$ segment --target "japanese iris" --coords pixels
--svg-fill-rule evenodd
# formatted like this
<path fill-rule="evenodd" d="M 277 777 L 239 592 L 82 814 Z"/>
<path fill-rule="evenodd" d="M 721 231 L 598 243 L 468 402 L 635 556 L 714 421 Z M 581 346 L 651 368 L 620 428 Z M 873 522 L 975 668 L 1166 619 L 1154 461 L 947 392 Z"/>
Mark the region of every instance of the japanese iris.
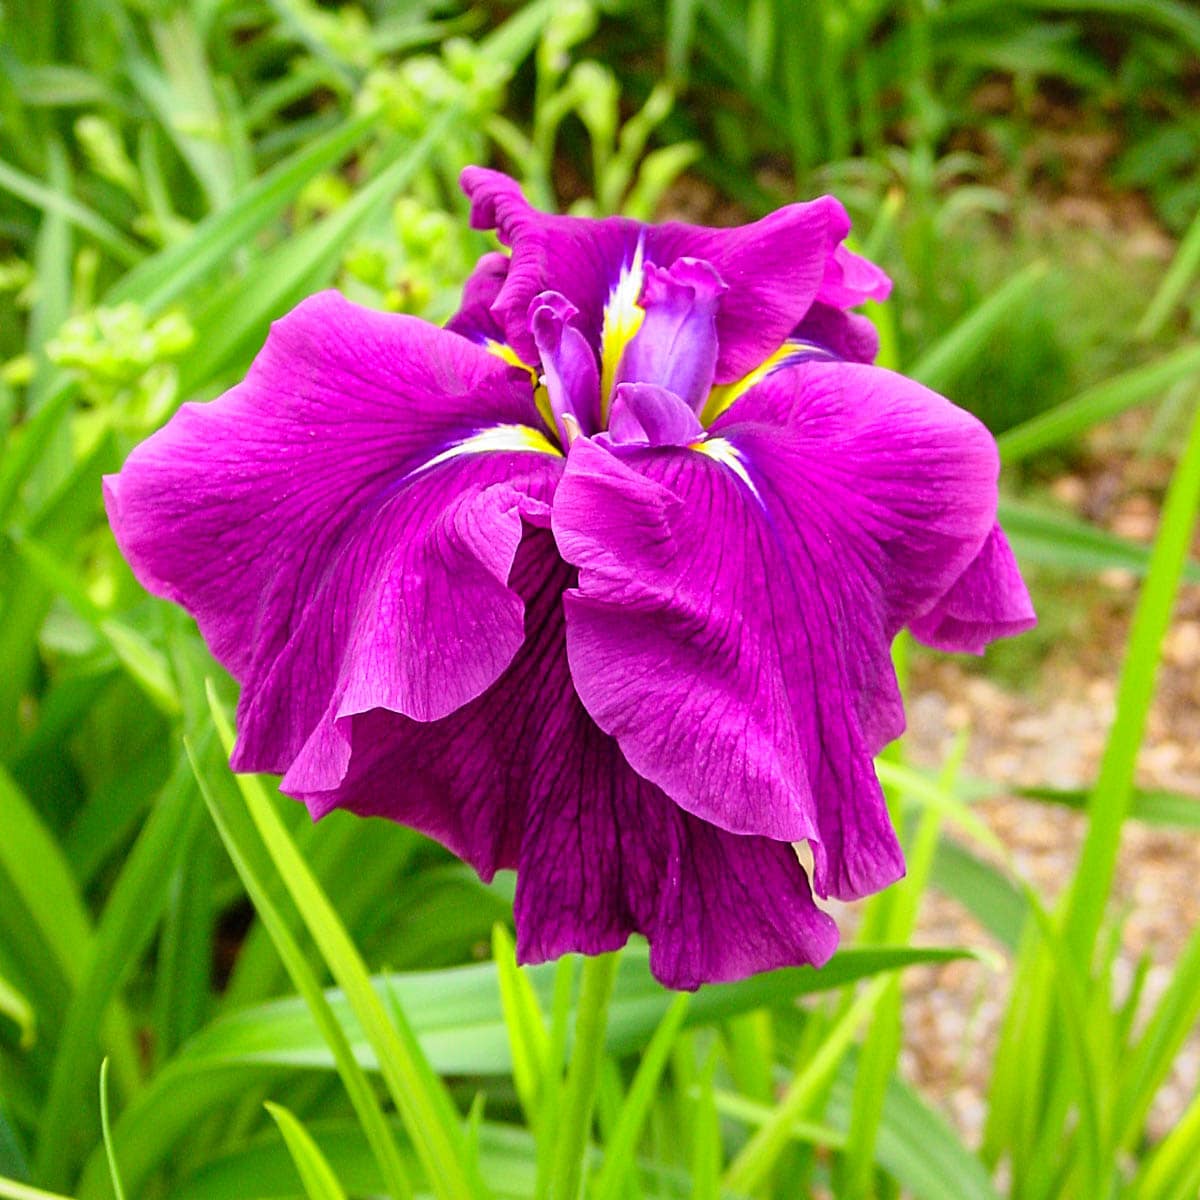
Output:
<path fill-rule="evenodd" d="M 850 221 L 831 197 L 793 206 L 734 230 L 549 216 L 533 210 L 508 177 L 475 167 L 463 173 L 475 228 L 494 229 L 512 254 L 486 254 L 467 284 L 462 310 L 444 327 L 360 308 L 326 291 L 277 321 L 245 380 L 211 403 L 186 405 L 106 482 L 107 509 L 120 546 L 142 584 L 191 611 L 213 652 L 241 683 L 235 769 L 282 773 L 282 789 L 319 817 L 336 807 L 406 823 L 438 839 L 488 879 L 500 868 L 517 868 L 515 915 L 521 960 L 614 949 L 637 930 L 650 941 L 652 971 L 667 985 L 687 988 L 784 964 L 823 963 L 835 949 L 836 927 L 811 894 L 850 900 L 883 888 L 904 871 L 871 760 L 904 726 L 889 646 L 903 626 L 928 645 L 967 652 L 1034 624 L 1029 599 L 996 517 L 998 460 L 993 439 L 976 419 L 913 381 L 874 366 L 876 335 L 852 306 L 888 294 L 886 275 L 842 246 Z M 811 846 L 811 886 L 795 846 Z"/>

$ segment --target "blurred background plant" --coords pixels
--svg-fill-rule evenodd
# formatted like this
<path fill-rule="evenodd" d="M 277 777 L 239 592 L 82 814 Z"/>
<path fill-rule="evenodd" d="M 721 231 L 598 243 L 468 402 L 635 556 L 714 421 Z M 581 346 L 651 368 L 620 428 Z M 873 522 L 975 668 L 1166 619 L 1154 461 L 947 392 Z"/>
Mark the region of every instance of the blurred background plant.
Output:
<path fill-rule="evenodd" d="M 1200 1007 L 1200 938 L 1180 897 L 1177 953 L 1154 987 L 1149 957 L 1129 969 L 1113 887 L 1132 829 L 1168 829 L 1173 854 L 1192 855 L 1200 816 L 1196 797 L 1136 786 L 1163 641 L 1196 679 L 1200 649 L 1169 624 L 1180 586 L 1192 609 L 1200 571 L 1191 556 L 1200 471 L 1196 392 L 1200 371 L 1200 15 L 1178 0 L 723 0 L 319 4 L 311 0 L 10 0 L 0 7 L 0 1177 L 0 1197 L 513 1196 L 635 1196 L 1194 1197 L 1200 1189 L 1200 1102 L 1173 1102 L 1164 1090 L 1186 1062 Z M 1102 662 L 1124 661 L 1096 776 L 1068 788 L 1046 764 L 1022 789 L 980 777 L 961 737 L 935 763 L 892 751 L 880 765 L 910 856 L 906 882 L 847 916 L 846 947 L 823 972 L 790 971 L 673 999 L 652 984 L 641 947 L 624 952 L 604 1027 L 573 962 L 518 971 L 511 946 L 511 878 L 486 888 L 440 849 L 401 828 L 334 815 L 315 828 L 258 780 L 233 782 L 222 749 L 233 691 L 185 618 L 142 594 L 118 556 L 103 519 L 98 480 L 183 400 L 210 398 L 241 375 L 273 319 L 314 289 L 334 284 L 359 302 L 443 321 L 487 238 L 468 229 L 457 174 L 470 161 L 506 166 L 543 207 L 729 223 L 826 189 L 851 207 L 860 246 L 897 278 L 896 299 L 875 311 L 886 360 L 974 408 L 999 436 L 1005 471 L 1004 521 L 1037 588 L 1041 632 L 989 654 L 973 678 L 1021 688 L 1047 705 L 1066 655 L 1102 628 Z M 996 1040 L 971 1033 L 990 1058 L 973 1130 L 912 1084 L 904 978 L 937 963 L 971 964 L 1010 1000 Z M 1048 815 L 1083 810 L 1079 865 L 1049 890 L 1028 882 L 995 817 L 1018 802 Z M 928 912 L 946 896 L 972 917 L 948 946 L 913 945 Z M 901 644 L 897 657 L 916 679 L 947 679 L 936 657 Z M 1116 521 L 1131 478 L 1152 507 L 1149 526 Z M 578 1017 L 595 1059 L 568 1050 Z"/>

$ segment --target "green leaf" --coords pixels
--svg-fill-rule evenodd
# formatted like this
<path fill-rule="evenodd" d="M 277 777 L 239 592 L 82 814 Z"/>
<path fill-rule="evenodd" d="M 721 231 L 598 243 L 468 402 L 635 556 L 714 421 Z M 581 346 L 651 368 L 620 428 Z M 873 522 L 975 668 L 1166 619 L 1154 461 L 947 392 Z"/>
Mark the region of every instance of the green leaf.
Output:
<path fill-rule="evenodd" d="M 1200 929 L 1194 929 L 1173 967 L 1170 982 L 1157 1003 L 1138 1041 L 1120 1062 L 1113 1125 L 1113 1139 L 1118 1150 L 1133 1150 L 1142 1134 L 1145 1121 L 1158 1091 L 1170 1072 L 1184 1043 L 1194 1031 L 1200 1014 Z"/>
<path fill-rule="evenodd" d="M 913 363 L 907 373 L 935 391 L 947 391 L 989 345 L 993 334 L 1027 303 L 1046 277 L 1049 267 L 1043 262 L 1035 262 L 1016 274 L 955 325 Z"/>
<path fill-rule="evenodd" d="M 35 1040 L 36 1020 L 34 1010 L 27 998 L 13 985 L 0 975 L 0 1015 L 6 1016 L 18 1026 L 21 1049 L 29 1049 Z"/>
<path fill-rule="evenodd" d="M 1135 337 L 1146 340 L 1152 339 L 1160 332 L 1173 311 L 1180 303 L 1200 267 L 1200 213 L 1197 213 L 1135 331 Z"/>
<path fill-rule="evenodd" d="M 329 1053 L 339 1073 L 382 1174 L 387 1192 L 396 1200 L 407 1200 L 413 1194 L 394 1140 L 372 1086 L 354 1055 L 347 1033 L 325 997 L 286 920 L 276 904 L 266 882 L 272 871 L 270 860 L 239 802 L 226 765 L 209 755 L 203 762 L 189 750 L 191 761 L 206 802 L 232 860 L 301 997 L 317 1033 Z M 137 1155 L 126 1156 L 126 1168 L 139 1183 L 157 1164 L 157 1158 L 145 1155 L 144 1146 L 137 1146 Z M 187 1099 L 193 1102 L 206 1099 L 192 1080 L 187 1085 Z M 182 1129 L 162 1130 L 162 1121 L 152 1124 L 148 1132 L 178 1136 Z M 171 1115 L 188 1119 L 187 1106 L 175 1100 Z M 157 1085 L 171 1081 L 170 1066 L 155 1079 Z M 84 1195 L 89 1195 L 89 1178 L 85 1176 Z M 130 1120 L 136 1132 L 139 1119 L 136 1115 Z M 219 1086 L 212 1089 L 215 1096 L 223 1098 Z M 142 1105 L 152 1088 L 141 1094 Z M 179 1072 L 178 1058 L 171 1065 Z M 240 1076 L 234 1084 L 240 1090 Z"/>
<path fill-rule="evenodd" d="M 1132 798 L 1133 776 L 1155 685 L 1160 652 L 1189 550 L 1200 499 L 1200 413 L 1197 409 L 1186 445 L 1165 499 L 1148 575 L 1137 602 L 1118 689 L 1115 715 L 1088 810 L 1088 831 L 1063 909 L 1064 927 L 1068 941 L 1086 970 L 1111 886 L 1120 840 L 1120 832 Z"/>
<path fill-rule="evenodd" d="M 863 1023 L 872 1017 L 888 986 L 887 978 L 879 978 L 872 981 L 837 1019 L 825 1034 L 818 1050 L 795 1076 L 770 1117 L 729 1165 L 725 1175 L 725 1185 L 734 1191 L 753 1192 L 763 1184 L 786 1147 L 796 1121 L 806 1116 L 811 1106 L 832 1078 Z"/>
<path fill-rule="evenodd" d="M 913 1089 L 895 1077 L 890 1081 L 885 1099 L 876 1151 L 879 1164 L 915 1200 L 1000 1200 L 983 1165 L 961 1142 L 944 1118 L 930 1107 Z M 848 1072 L 836 1082 L 831 1099 L 830 1116 L 838 1126 L 849 1109 Z"/>
<path fill-rule="evenodd" d="M 440 1080 L 435 1076 L 407 1028 L 390 1019 L 356 949 L 331 904 L 296 847 L 257 777 L 238 776 L 237 782 L 255 825 L 279 874 L 334 978 L 338 981 L 375 1054 L 388 1090 L 400 1113 L 435 1193 L 450 1200 L 487 1195 L 476 1166 L 467 1155 L 461 1120 Z M 233 734 L 211 688 L 210 701 L 214 722 L 228 754 L 232 750 Z"/>
<path fill-rule="evenodd" d="M 23 1184 L 15 1180 L 0 1178 L 0 1200 L 70 1200 L 72 1198 Z"/>
<path fill-rule="evenodd" d="M 194 836 L 200 813 L 187 759 L 182 756 L 143 828 L 110 893 L 68 1008 L 55 1050 L 48 1095 L 40 1124 L 36 1163 L 38 1176 L 58 1187 L 67 1183 L 74 1156 L 70 1135 L 94 1071 L 97 1054 L 96 1036 L 110 1003 L 137 964 L 156 927 L 166 899 L 171 876 Z"/>
<path fill-rule="evenodd" d="M 55 190 L 7 163 L 0 162 L 0 188 L 48 214 L 58 215 L 92 237 L 116 259 L 128 266 L 138 262 L 144 255 L 143 249 L 95 212 L 66 193 Z"/>
<path fill-rule="evenodd" d="M 148 640 L 116 618 L 106 614 L 93 602 L 73 572 L 63 565 L 49 549 L 31 537 L 22 535 L 13 538 L 18 552 L 36 576 L 46 587 L 64 598 L 81 618 L 87 622 L 111 648 L 117 659 L 133 681 L 165 716 L 176 716 L 180 711 L 178 699 L 165 658 Z"/>
<path fill-rule="evenodd" d="M 125 1193 L 112 1139 L 109 1109 L 108 1078 L 109 1061 L 106 1057 L 100 1064 L 99 1086 L 101 1122 L 103 1141 L 115 1200 L 125 1200 Z"/>
<path fill-rule="evenodd" d="M 1200 1190 L 1200 1093 L 1192 1100 L 1182 1117 L 1168 1135 L 1143 1161 L 1137 1178 L 1130 1192 L 1131 1200 L 1192 1200 Z"/>
<path fill-rule="evenodd" d="M 1012 500 L 1000 500 L 998 516 L 1020 560 L 1075 573 L 1094 574 L 1113 567 L 1126 570 L 1143 577 L 1150 566 L 1150 548 L 1106 532 L 1071 517 Z M 1200 564 L 1190 561 L 1184 565 L 1184 577 L 1190 582 L 1200 582 Z"/>
<path fill-rule="evenodd" d="M 1083 393 L 1001 434 L 997 439 L 1002 463 L 1011 464 L 1069 440 L 1136 405 L 1160 396 L 1172 385 L 1200 371 L 1200 345 L 1188 345 L 1149 364 L 1134 368 Z"/>
<path fill-rule="evenodd" d="M 931 875 L 934 885 L 963 904 L 990 933 L 1013 951 L 1017 950 L 1028 915 L 1028 906 L 1024 895 L 1006 875 L 953 840 L 943 839 L 938 846 Z"/>
<path fill-rule="evenodd" d="M 0 840 L 0 876 L 7 884 L 0 892 L 5 904 L 15 901 L 21 904 L 44 952 L 53 959 L 62 973 L 72 984 L 78 981 L 90 946 L 91 932 L 89 919 L 69 866 L 63 857 L 56 841 L 28 800 L 8 774 L 0 768 L 0 827 L 5 831 Z"/>
<path fill-rule="evenodd" d="M 277 1124 L 293 1160 L 309 1200 L 346 1200 L 346 1196 L 329 1164 L 313 1139 L 293 1114 L 282 1106 L 268 1102 L 265 1107 Z"/>
<path fill-rule="evenodd" d="M 250 244 L 255 236 L 283 212 L 308 182 L 349 155 L 377 128 L 378 117 L 366 114 L 337 126 L 256 180 L 229 207 L 211 215 L 197 225 L 188 238 L 145 259 L 119 279 L 103 297 L 107 306 L 134 300 L 154 315 L 215 271 L 227 265 L 234 252 Z"/>
<path fill-rule="evenodd" d="M 270 322 L 327 282 L 354 235 L 380 204 L 395 197 L 431 159 L 460 115 L 453 108 L 434 116 L 421 138 L 390 161 L 373 180 L 359 189 L 348 203 L 259 258 L 248 278 L 235 276 L 222 285 L 195 316 L 195 347 L 179 362 L 180 394 L 187 395 L 221 376 L 222 372 L 261 344 Z"/>
<path fill-rule="evenodd" d="M 336 1061 L 305 999 L 291 997 L 220 1016 L 194 1037 L 131 1102 L 115 1127 L 126 1176 L 132 1191 L 167 1157 L 178 1139 L 191 1130 L 206 1113 L 234 1101 L 254 1078 L 269 1079 L 282 1070 L 308 1069 L 333 1070 Z M 408 1018 L 433 1069 L 440 1074 L 473 1077 L 511 1075 L 512 1060 L 494 963 L 399 974 L 373 981 L 381 1000 L 392 991 Z M 962 949 L 885 947 L 842 950 L 821 970 L 805 967 L 774 971 L 734 984 L 706 985 L 693 994 L 684 1026 L 709 1025 L 763 1006 L 792 1005 L 798 997 L 836 990 L 854 981 L 913 965 L 944 963 L 973 956 Z M 633 944 L 623 953 L 609 1016 L 605 1049 L 615 1057 L 639 1052 L 666 1011 L 671 997 L 650 975 L 646 946 Z M 337 1029 L 343 1031 L 357 1063 L 367 1070 L 379 1070 L 376 1054 L 365 1038 L 343 993 L 333 988 L 323 994 Z M 555 990 L 569 1000 L 570 990 L 555 986 L 570 977 L 559 963 L 524 969 L 544 1010 L 556 1014 Z M 103 1162 L 92 1157 L 80 1195 L 88 1200 L 102 1195 Z M 207 800 L 215 802 L 222 763 L 209 764 Z M 265 889 L 258 881 L 252 894 L 261 914 Z M 567 1027 L 571 1010 L 563 1007 L 562 1029 Z M 230 821 L 228 796 L 219 805 Z"/>
<path fill-rule="evenodd" d="M 504 926 L 497 924 L 493 930 L 492 949 L 500 992 L 501 1006 L 508 1035 L 513 1065 L 513 1079 L 527 1122 L 531 1128 L 536 1128 L 540 1113 L 546 1064 L 549 1052 L 549 1036 L 536 994 L 527 975 L 517 966 L 512 938 Z"/>
<path fill-rule="evenodd" d="M 1194 832 L 1200 831 L 1200 797 L 1171 792 L 1134 789 L 1129 802 L 1128 818 L 1156 827 L 1173 828 Z M 1018 788 L 1016 793 L 1022 797 L 1075 810 L 1086 810 L 1091 792 L 1080 789 L 1061 789 L 1037 787 Z"/>
<path fill-rule="evenodd" d="M 644 1052 L 624 1103 L 615 1130 L 605 1141 L 603 1165 L 599 1177 L 591 1194 L 595 1200 L 620 1200 L 625 1194 L 625 1179 L 634 1157 L 640 1135 L 651 1105 L 654 1101 L 660 1077 L 687 1012 L 691 996 L 682 992 L 673 999 Z"/>

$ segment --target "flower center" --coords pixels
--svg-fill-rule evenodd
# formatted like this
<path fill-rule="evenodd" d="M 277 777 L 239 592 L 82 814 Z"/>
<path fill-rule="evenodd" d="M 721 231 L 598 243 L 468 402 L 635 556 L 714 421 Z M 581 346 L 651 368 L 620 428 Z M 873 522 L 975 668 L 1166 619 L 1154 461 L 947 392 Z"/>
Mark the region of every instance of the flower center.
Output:
<path fill-rule="evenodd" d="M 727 286 L 709 262 L 681 257 L 666 269 L 644 259 L 640 241 L 631 261 L 623 267 L 604 307 L 598 356 L 584 331 L 577 307 L 561 293 L 548 291 L 535 296 L 529 311 L 530 329 L 540 357 L 540 382 L 534 371 L 537 403 L 565 449 L 578 436 L 598 436 L 608 444 L 693 445 L 704 439 L 705 428 L 751 387 L 776 370 L 811 357 L 836 357 L 819 344 L 792 338 L 740 380 L 713 386 L 718 353 L 717 314 Z"/>

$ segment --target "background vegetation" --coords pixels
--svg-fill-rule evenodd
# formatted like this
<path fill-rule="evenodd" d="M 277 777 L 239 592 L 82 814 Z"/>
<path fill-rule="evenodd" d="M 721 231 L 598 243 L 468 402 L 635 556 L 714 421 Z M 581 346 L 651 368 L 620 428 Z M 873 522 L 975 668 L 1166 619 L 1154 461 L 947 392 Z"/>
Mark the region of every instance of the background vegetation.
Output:
<path fill-rule="evenodd" d="M 1114 973 L 1121 918 L 1109 903 L 1124 824 L 1147 820 L 1194 837 L 1200 814 L 1194 798 L 1138 792 L 1134 770 L 1180 580 L 1200 578 L 1189 555 L 1200 487 L 1200 422 L 1196 417 L 1200 243 L 1200 14 L 1180 0 L 734 0 L 316 4 L 311 0 L 10 0 L 0 10 L 0 1170 L 0 1197 L 373 1197 L 644 1197 L 1194 1198 L 1200 1188 L 1200 1100 L 1152 1138 L 1147 1113 L 1200 1015 L 1200 931 L 1193 930 L 1160 996 Z M 315 828 L 265 780 L 234 780 L 224 763 L 233 690 L 183 615 L 143 595 L 119 557 L 101 514 L 99 479 L 184 399 L 211 397 L 240 377 L 274 317 L 330 282 L 362 302 L 444 319 L 486 238 L 468 231 L 455 177 L 468 161 L 505 165 L 542 205 L 730 222 L 825 189 L 852 208 L 859 245 L 897 277 L 895 299 L 875 311 L 886 360 L 975 408 L 998 434 L 1006 467 L 1004 521 L 1037 585 L 1044 632 L 986 659 L 984 670 L 1028 682 L 1099 574 L 1117 567 L 1141 580 L 1103 764 L 1086 793 L 1032 790 L 1046 804 L 1084 808 L 1088 827 L 1077 869 L 1054 905 L 1026 883 L 972 802 L 989 789 L 962 771 L 960 752 L 931 774 L 890 753 L 880 766 L 911 862 L 907 881 L 865 905 L 845 948 L 824 971 L 792 970 L 676 998 L 656 987 L 635 944 L 619 960 L 515 969 L 511 941 L 511 878 L 486 888 L 446 853 L 403 828 L 334 815 Z M 914 947 L 911 939 L 928 889 L 955 896 L 1008 951 L 992 968 L 1009 1006 L 994 1057 L 982 1144 L 968 1144 L 902 1076 L 901 976 L 909 965 L 981 955 L 970 946 Z M 1050 485 L 1101 424 L 1142 405 L 1141 449 L 1176 461 L 1152 547 L 1126 540 L 1054 505 Z"/>

